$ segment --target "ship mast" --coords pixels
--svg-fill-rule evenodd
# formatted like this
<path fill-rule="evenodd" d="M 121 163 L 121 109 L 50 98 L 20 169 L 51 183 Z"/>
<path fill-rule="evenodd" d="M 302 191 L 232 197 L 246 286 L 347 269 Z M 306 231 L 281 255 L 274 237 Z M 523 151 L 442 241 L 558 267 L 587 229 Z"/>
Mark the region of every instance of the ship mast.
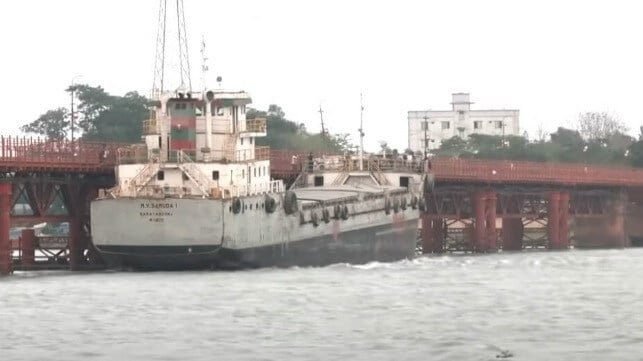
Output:
<path fill-rule="evenodd" d="M 204 155 L 204 160 L 209 160 L 211 155 L 212 145 L 212 105 L 211 92 L 207 92 L 206 75 L 209 69 L 207 64 L 206 45 L 204 36 L 202 36 L 201 50 L 202 62 L 201 66 L 202 86 L 203 87 L 202 94 L 202 98 L 205 102 L 205 105 L 203 109 L 206 122 L 206 141 L 205 148 L 207 151 Z"/>
<path fill-rule="evenodd" d="M 167 32 L 167 0 L 159 0 L 158 26 L 155 55 L 155 66 L 153 83 L 152 88 L 152 98 L 158 98 L 165 90 L 165 72 L 166 54 Z M 178 44 L 179 70 L 180 80 L 178 90 L 184 92 L 191 92 L 192 88 L 190 73 L 190 68 L 185 21 L 183 0 L 176 0 L 177 36 Z"/>
<path fill-rule="evenodd" d="M 325 137 L 326 135 L 326 131 L 324 123 L 323 115 L 324 111 L 323 112 L 322 107 L 320 103 L 319 110 L 321 125 L 321 133 L 322 137 Z"/>
<path fill-rule="evenodd" d="M 154 99 L 158 98 L 164 91 L 165 60 L 166 30 L 166 24 L 167 14 L 166 10 L 167 0 L 159 0 L 159 8 L 157 32 L 156 46 L 153 85 L 151 91 L 151 98 Z"/>
<path fill-rule="evenodd" d="M 361 92 L 360 95 L 360 128 L 358 129 L 360 137 L 359 159 L 359 168 L 361 172 L 363 169 L 363 141 L 365 133 L 364 134 L 363 127 L 363 113 L 365 109 L 365 108 L 363 104 L 363 96 Z"/>

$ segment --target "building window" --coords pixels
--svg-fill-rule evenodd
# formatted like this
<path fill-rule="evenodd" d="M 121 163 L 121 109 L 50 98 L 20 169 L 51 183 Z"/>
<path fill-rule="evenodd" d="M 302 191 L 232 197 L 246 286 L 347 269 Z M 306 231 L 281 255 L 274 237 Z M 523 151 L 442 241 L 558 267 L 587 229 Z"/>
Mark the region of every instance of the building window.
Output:
<path fill-rule="evenodd" d="M 241 109 L 242 114 L 245 114 L 246 112 L 246 107 L 247 106 L 243 105 L 242 104 Z"/>
<path fill-rule="evenodd" d="M 184 172 L 183 171 L 182 176 L 183 181 L 188 181 L 189 179 L 188 175 Z"/>
<path fill-rule="evenodd" d="M 441 124 L 441 129 L 444 130 L 450 129 L 450 122 L 448 121 L 442 121 Z"/>
<path fill-rule="evenodd" d="M 157 180 L 163 181 L 164 179 L 164 172 L 165 171 L 161 170 L 157 172 Z"/>
<path fill-rule="evenodd" d="M 253 144 L 253 137 L 250 137 L 249 139 L 249 143 L 252 144 Z"/>
<path fill-rule="evenodd" d="M 474 126 L 474 129 L 482 129 L 483 122 L 481 121 L 475 121 L 473 122 Z"/>
<path fill-rule="evenodd" d="M 219 171 L 212 171 L 212 179 L 215 180 L 219 180 Z"/>
<path fill-rule="evenodd" d="M 459 121 L 464 121 L 465 117 L 465 112 L 463 111 L 458 111 L 458 115 Z"/>
<path fill-rule="evenodd" d="M 256 179 L 257 175 L 257 168 L 255 168 L 257 167 L 253 168 L 253 175 Z"/>
<path fill-rule="evenodd" d="M 242 169 L 242 178 L 245 178 L 245 169 Z"/>
<path fill-rule="evenodd" d="M 495 128 L 498 129 L 502 129 L 503 127 L 503 121 L 495 121 Z"/>
<path fill-rule="evenodd" d="M 216 110 L 218 116 L 222 116 L 224 115 L 224 111 L 223 107 L 217 107 Z"/>
<path fill-rule="evenodd" d="M 240 145 L 243 145 L 243 138 L 240 138 Z"/>

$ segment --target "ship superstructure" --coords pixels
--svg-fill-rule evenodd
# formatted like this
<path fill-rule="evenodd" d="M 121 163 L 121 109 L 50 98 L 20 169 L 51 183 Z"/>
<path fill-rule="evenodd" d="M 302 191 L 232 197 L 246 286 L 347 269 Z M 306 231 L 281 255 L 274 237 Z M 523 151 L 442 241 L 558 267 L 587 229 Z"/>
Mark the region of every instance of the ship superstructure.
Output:
<path fill-rule="evenodd" d="M 110 191 L 112 195 L 122 197 L 139 197 L 192 196 L 229 198 L 267 192 L 279 192 L 283 190 L 282 181 L 270 181 L 269 152 L 267 147 L 256 147 L 256 138 L 266 136 L 266 122 L 264 118 L 246 120 L 246 106 L 252 101 L 247 93 L 218 90 L 206 92 L 197 98 L 189 93 L 165 94 L 157 100 L 150 112 L 150 118 L 144 122 L 144 145 L 125 148 L 120 151 L 119 164 L 116 170 L 118 186 Z"/>

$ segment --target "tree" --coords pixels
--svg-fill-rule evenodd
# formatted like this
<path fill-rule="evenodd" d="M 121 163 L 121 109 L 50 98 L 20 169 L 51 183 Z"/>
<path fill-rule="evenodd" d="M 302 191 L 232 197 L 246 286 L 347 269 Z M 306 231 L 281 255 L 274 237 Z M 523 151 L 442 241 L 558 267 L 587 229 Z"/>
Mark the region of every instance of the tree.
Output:
<path fill-rule="evenodd" d="M 44 135 L 49 139 L 60 140 L 65 139 L 70 123 L 68 111 L 66 108 L 61 107 L 56 109 L 47 111 L 47 112 L 41 115 L 34 121 L 28 124 L 24 125 L 20 128 L 23 132 Z"/>
<path fill-rule="evenodd" d="M 571 150 L 582 149 L 585 143 L 579 131 L 569 129 L 561 127 L 559 127 L 556 132 L 550 134 L 551 142 Z"/>
<path fill-rule="evenodd" d="M 391 149 L 386 141 L 382 140 L 379 141 L 380 149 L 381 153 L 384 155 L 389 155 L 392 153 L 392 149 Z"/>
<path fill-rule="evenodd" d="M 546 137 L 547 139 L 548 134 L 544 128 L 542 123 L 539 123 L 538 126 L 536 134 L 536 141 L 542 143 L 546 142 Z"/>
<path fill-rule="evenodd" d="M 465 153 L 469 153 L 469 145 L 467 141 L 458 136 L 455 136 L 450 138 L 443 141 L 440 146 L 436 151 L 437 155 L 444 156 L 459 156 Z"/>
<path fill-rule="evenodd" d="M 268 130 L 268 136 L 256 139 L 257 145 L 269 146 L 275 149 L 284 149 L 306 151 L 314 151 L 334 153 L 342 153 L 353 148 L 348 134 L 337 134 L 333 135 L 323 134 L 311 134 L 307 131 L 304 123 L 299 123 L 288 120 L 284 111 L 279 105 L 271 104 L 266 112 L 248 107 L 246 114 L 246 119 L 253 119 L 262 117 L 266 118 Z"/>
<path fill-rule="evenodd" d="M 93 140 L 113 141 L 124 142 L 140 142 L 142 134 L 142 123 L 149 115 L 148 100 L 144 97 L 135 92 L 130 92 L 122 96 L 112 96 L 100 99 L 92 100 L 86 98 L 85 102 L 81 104 L 87 109 L 99 109 L 97 112 L 83 119 L 85 121 L 80 123 L 82 128 L 85 132 L 82 139 Z M 99 101 L 96 103 L 91 103 L 94 101 Z"/>
<path fill-rule="evenodd" d="M 82 139 L 92 140 L 126 142 L 140 142 L 142 133 L 142 123 L 149 114 L 148 106 L 149 100 L 135 92 L 130 92 L 122 96 L 115 96 L 108 94 L 101 86 L 93 87 L 88 85 L 81 84 L 70 87 L 65 91 L 73 91 L 79 100 L 76 116 L 79 121 L 74 125 L 83 132 Z M 53 139 L 64 139 L 70 131 L 70 122 L 69 111 L 65 108 L 58 108 L 47 112 L 33 122 L 21 127 L 23 131 L 31 133 L 41 134 Z"/>
<path fill-rule="evenodd" d="M 606 139 L 610 136 L 616 133 L 625 133 L 628 129 L 619 117 L 603 112 L 587 112 L 579 114 L 577 126 L 580 134 L 583 138 L 588 140 L 597 139 Z"/>

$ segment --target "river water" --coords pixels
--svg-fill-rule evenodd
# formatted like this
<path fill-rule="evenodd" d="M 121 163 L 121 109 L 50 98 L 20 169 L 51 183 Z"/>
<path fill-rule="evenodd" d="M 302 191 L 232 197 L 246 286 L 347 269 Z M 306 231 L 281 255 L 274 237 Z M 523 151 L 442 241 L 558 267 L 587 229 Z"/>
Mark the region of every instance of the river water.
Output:
<path fill-rule="evenodd" d="M 643 249 L 622 250 L 537 252 L 472 256 L 422 257 L 390 264 L 336 265 L 320 268 L 267 269 L 235 272 L 117 273 L 25 272 L 0 280 L 0 360 L 500 360 L 643 360 Z"/>

